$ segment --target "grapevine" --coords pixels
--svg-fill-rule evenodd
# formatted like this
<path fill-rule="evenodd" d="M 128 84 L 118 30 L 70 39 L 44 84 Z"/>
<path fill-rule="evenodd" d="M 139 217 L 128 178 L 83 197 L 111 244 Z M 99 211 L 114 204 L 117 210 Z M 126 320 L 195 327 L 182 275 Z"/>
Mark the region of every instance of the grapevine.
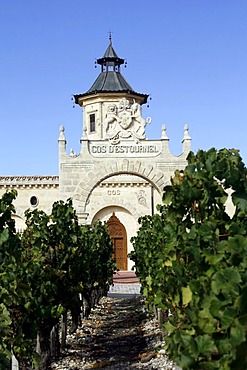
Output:
<path fill-rule="evenodd" d="M 222 149 L 218 151 L 213 148 L 206 152 L 201 150 L 196 154 L 190 153 L 187 159 L 189 163 L 183 171 L 177 170 L 171 180 L 171 185 L 164 187 L 163 204 L 158 207 L 158 213 L 153 216 L 147 216 L 139 220 L 141 226 L 136 237 L 132 239 L 134 250 L 131 255 L 142 285 L 142 290 L 149 307 L 154 306 L 171 313 L 164 325 L 164 329 L 167 334 L 166 347 L 169 355 L 184 369 L 228 369 L 245 370 L 247 365 L 246 355 L 247 351 L 247 310 L 245 306 L 247 290 L 247 186 L 247 171 L 237 150 Z M 226 211 L 225 204 L 228 197 L 227 189 L 230 189 L 232 201 L 235 207 L 234 214 L 230 217 Z"/>

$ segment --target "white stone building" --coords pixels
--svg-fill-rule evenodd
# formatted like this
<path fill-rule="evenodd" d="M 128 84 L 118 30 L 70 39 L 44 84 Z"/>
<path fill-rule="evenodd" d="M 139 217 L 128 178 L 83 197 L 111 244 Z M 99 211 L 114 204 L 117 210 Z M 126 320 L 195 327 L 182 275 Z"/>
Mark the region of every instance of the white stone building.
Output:
<path fill-rule="evenodd" d="M 182 143 L 183 153 L 179 156 L 175 156 L 170 153 L 168 146 L 169 139 L 166 134 L 166 128 L 162 127 L 160 140 L 147 140 L 145 136 L 145 125 L 150 122 L 150 118 L 142 118 L 142 105 L 147 102 L 148 95 L 136 92 L 125 79 L 121 73 L 121 66 L 125 60 L 118 57 L 112 45 L 110 36 L 109 45 L 103 57 L 96 61 L 101 67 L 101 72 L 89 90 L 82 94 L 74 95 L 75 103 L 82 107 L 83 113 L 83 123 L 80 154 L 76 154 L 72 151 L 67 153 L 66 146 L 65 129 L 61 125 L 59 139 L 59 176 L 26 176 L 0 177 L 0 197 L 8 188 L 17 188 L 18 196 L 15 202 L 16 212 L 15 218 L 17 229 L 22 230 L 25 226 L 24 213 L 27 208 L 33 208 L 37 207 L 49 213 L 51 209 L 53 202 L 60 199 L 65 200 L 71 197 L 81 223 L 91 224 L 97 219 L 108 222 L 109 231 L 113 239 L 116 259 L 119 270 L 131 270 L 132 263 L 126 256 L 131 250 L 130 238 L 136 234 L 138 227 L 138 218 L 143 215 L 155 213 L 156 205 L 162 202 L 163 187 L 168 184 L 176 168 L 185 168 L 187 155 L 190 150 L 190 139 L 187 125 L 184 129 L 184 137 Z"/>

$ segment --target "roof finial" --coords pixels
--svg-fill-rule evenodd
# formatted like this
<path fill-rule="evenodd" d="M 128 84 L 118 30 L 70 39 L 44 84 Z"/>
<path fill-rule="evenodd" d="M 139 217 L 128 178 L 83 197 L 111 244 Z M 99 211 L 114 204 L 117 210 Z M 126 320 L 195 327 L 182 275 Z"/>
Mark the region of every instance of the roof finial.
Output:
<path fill-rule="evenodd" d="M 112 33 L 114 32 L 110 31 L 109 34 L 109 40 L 111 46 L 112 44 Z"/>

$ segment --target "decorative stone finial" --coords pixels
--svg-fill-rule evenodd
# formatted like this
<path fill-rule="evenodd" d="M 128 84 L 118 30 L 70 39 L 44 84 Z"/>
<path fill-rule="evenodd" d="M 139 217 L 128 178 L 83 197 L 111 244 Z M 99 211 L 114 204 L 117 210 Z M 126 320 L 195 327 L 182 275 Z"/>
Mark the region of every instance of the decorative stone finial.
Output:
<path fill-rule="evenodd" d="M 86 139 L 87 137 L 87 129 L 85 126 L 83 129 L 83 138 Z"/>
<path fill-rule="evenodd" d="M 184 127 L 184 134 L 182 142 L 183 146 L 183 153 L 189 153 L 191 145 L 191 138 L 189 134 L 189 129 L 188 124 L 185 124 Z"/>
<path fill-rule="evenodd" d="M 59 141 L 66 141 L 66 139 L 64 133 L 65 129 L 63 125 L 62 126 L 61 124 L 60 129 Z"/>
<path fill-rule="evenodd" d="M 82 141 L 87 141 L 88 139 L 87 133 L 87 129 L 85 126 L 83 127 L 82 136 L 80 140 L 80 143 L 84 142 Z"/>
<path fill-rule="evenodd" d="M 70 151 L 70 157 L 77 157 L 77 155 L 75 151 L 71 148 Z"/>
<path fill-rule="evenodd" d="M 168 135 L 167 137 L 166 126 L 164 125 L 162 125 L 162 134 L 161 139 L 165 140 L 169 140 Z"/>
<path fill-rule="evenodd" d="M 185 124 L 184 127 L 184 135 L 183 140 L 187 140 L 185 139 L 191 140 L 191 138 L 188 132 L 189 132 L 189 129 L 188 124 Z"/>

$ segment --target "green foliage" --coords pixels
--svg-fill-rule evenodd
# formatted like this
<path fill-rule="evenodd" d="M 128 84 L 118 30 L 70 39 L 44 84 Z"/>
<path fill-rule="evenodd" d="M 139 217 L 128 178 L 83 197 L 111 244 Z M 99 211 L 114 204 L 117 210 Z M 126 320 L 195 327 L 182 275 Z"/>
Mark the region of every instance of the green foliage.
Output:
<path fill-rule="evenodd" d="M 28 278 L 28 284 L 32 292 L 32 298 L 26 304 L 38 331 L 43 326 L 52 328 L 58 320 L 64 308 L 75 294 L 78 285 L 80 281 L 78 274 L 78 261 L 83 269 L 86 269 L 82 259 L 77 260 L 79 247 L 83 247 L 78 241 L 80 234 L 80 229 L 71 200 L 66 203 L 60 202 L 55 202 L 52 209 L 51 216 L 40 210 L 26 211 L 26 221 L 27 227 L 22 236 L 22 242 L 24 251 L 23 258 L 23 263 L 29 271 Z M 75 263 L 76 267 L 75 272 L 73 269 Z"/>
<path fill-rule="evenodd" d="M 15 223 L 11 217 L 15 210 L 13 205 L 13 201 L 17 195 L 16 191 L 12 191 L 4 194 L 0 200 L 0 318 L 0 364 L 3 368 L 7 368 L 7 365 L 11 356 L 11 349 L 15 348 L 19 353 L 22 347 L 24 352 L 28 345 L 29 344 L 25 341 L 22 332 L 18 329 L 22 327 L 23 321 L 23 316 L 21 313 L 20 307 L 24 306 L 25 300 L 28 294 L 28 288 L 25 279 L 25 273 L 21 264 L 21 246 L 20 239 L 15 229 Z"/>
<path fill-rule="evenodd" d="M 2 302 L 0 305 L 0 368 L 5 368 L 9 365 L 9 361 L 11 357 L 11 353 L 9 344 L 8 340 L 11 336 L 12 332 L 11 331 L 11 320 L 9 312 L 5 305 Z"/>
<path fill-rule="evenodd" d="M 22 241 L 24 248 L 23 263 L 27 265 L 29 270 L 28 283 L 32 292 L 32 299 L 27 303 L 30 317 L 32 322 L 40 336 L 49 336 L 50 330 L 58 321 L 62 313 L 68 310 L 74 312 L 77 308 L 79 293 L 90 299 L 93 291 L 101 289 L 107 290 L 108 282 L 112 277 L 115 266 L 112 259 L 112 244 L 105 225 L 98 224 L 92 226 L 80 226 L 70 199 L 65 203 L 61 201 L 53 203 L 51 215 L 47 215 L 42 210 L 26 211 L 27 227 L 23 234 Z"/>
<path fill-rule="evenodd" d="M 131 257 L 135 262 L 137 274 L 141 281 L 143 293 L 149 306 L 155 305 L 163 310 L 170 310 L 172 314 L 164 325 L 167 334 L 166 347 L 169 354 L 183 369 L 227 369 L 244 370 L 247 366 L 247 343 L 246 339 L 247 327 L 247 308 L 245 303 L 247 298 L 247 215 L 247 171 L 237 150 L 219 150 L 211 149 L 207 152 L 200 151 L 195 155 L 191 152 L 188 157 L 188 164 L 183 171 L 176 171 L 170 185 L 164 188 L 163 205 L 158 207 L 159 214 L 140 219 L 141 226 L 136 237 L 132 240 L 134 247 Z M 227 195 L 225 189 L 231 189 L 235 212 L 231 219 L 226 212 L 225 207 Z"/>
<path fill-rule="evenodd" d="M 112 260 L 113 250 L 112 241 L 108 233 L 107 226 L 98 221 L 92 227 L 88 227 L 89 233 L 87 233 L 87 240 L 85 244 L 87 245 L 87 266 L 88 276 L 87 283 L 89 288 L 95 287 L 104 289 L 112 283 L 113 271 L 116 270 L 116 266 L 113 259 Z"/>
<path fill-rule="evenodd" d="M 112 243 L 107 231 L 107 226 L 98 223 L 93 226 L 80 226 L 71 199 L 66 202 L 54 202 L 50 216 L 40 210 L 26 211 L 26 228 L 21 238 L 15 231 L 15 225 L 11 216 L 15 211 L 12 203 L 18 193 L 14 191 L 5 193 L 0 200 L 0 368 L 8 368 L 12 350 L 22 364 L 29 363 L 30 357 L 37 368 L 38 357 L 32 344 L 39 332 L 41 340 L 41 363 L 45 357 L 49 358 L 45 352 L 49 346 L 49 339 L 50 331 L 65 310 L 74 310 L 78 300 L 79 293 L 90 298 L 96 289 L 98 300 L 101 293 L 106 293 L 108 287 L 111 282 L 115 265 L 112 259 Z"/>

